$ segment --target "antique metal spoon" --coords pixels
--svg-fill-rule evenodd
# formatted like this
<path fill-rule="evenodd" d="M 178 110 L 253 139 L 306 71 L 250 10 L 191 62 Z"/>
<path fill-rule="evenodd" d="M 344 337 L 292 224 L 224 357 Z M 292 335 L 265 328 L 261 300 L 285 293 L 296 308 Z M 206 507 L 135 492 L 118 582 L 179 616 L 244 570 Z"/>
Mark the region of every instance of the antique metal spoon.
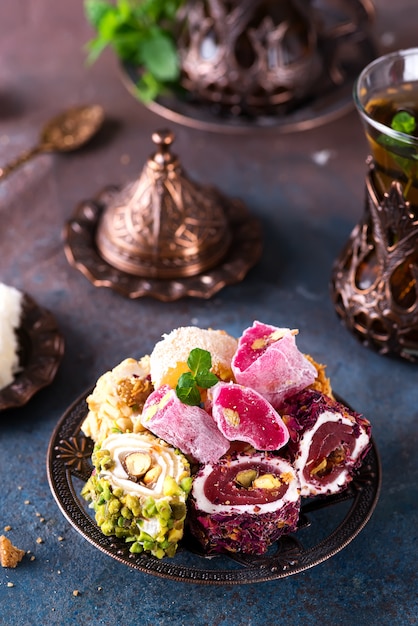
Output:
<path fill-rule="evenodd" d="M 44 127 L 41 132 L 38 144 L 27 150 L 3 167 L 0 167 L 0 181 L 2 180 L 18 167 L 24 164 L 32 158 L 42 153 L 49 152 L 65 152 L 78 149 L 91 139 L 101 126 L 104 120 L 104 111 L 102 107 L 98 105 L 85 105 L 71 108 L 50 120 Z"/>

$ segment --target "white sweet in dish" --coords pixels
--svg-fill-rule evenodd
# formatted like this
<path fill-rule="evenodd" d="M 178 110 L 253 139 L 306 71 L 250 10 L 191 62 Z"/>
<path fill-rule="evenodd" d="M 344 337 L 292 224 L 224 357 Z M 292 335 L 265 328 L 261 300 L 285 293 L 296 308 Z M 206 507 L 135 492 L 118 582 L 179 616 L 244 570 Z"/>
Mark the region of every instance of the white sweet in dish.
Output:
<path fill-rule="evenodd" d="M 21 319 L 23 294 L 16 288 L 0 283 L 0 390 L 13 382 L 15 376 L 19 369 L 18 343 L 17 330 L 19 328 Z"/>

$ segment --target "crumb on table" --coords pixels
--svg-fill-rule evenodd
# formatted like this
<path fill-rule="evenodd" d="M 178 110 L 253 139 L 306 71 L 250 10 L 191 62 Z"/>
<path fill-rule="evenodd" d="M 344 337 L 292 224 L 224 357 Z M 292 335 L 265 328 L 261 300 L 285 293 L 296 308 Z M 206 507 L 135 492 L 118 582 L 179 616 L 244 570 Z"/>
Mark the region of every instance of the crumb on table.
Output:
<path fill-rule="evenodd" d="M 13 545 L 9 539 L 2 534 L 0 537 L 0 562 L 2 567 L 15 568 L 22 559 L 25 554 L 25 551 L 20 549 Z"/>

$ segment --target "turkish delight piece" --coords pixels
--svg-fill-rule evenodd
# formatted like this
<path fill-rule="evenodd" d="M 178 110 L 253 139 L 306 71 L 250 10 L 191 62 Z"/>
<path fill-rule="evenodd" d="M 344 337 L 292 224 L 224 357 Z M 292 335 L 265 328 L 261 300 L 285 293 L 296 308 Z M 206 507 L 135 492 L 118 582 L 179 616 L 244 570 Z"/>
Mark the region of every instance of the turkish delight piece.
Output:
<path fill-rule="evenodd" d="M 295 336 L 296 332 L 286 328 L 279 328 L 255 321 L 252 327 L 245 330 L 239 341 L 237 350 L 232 360 L 232 368 L 236 381 L 240 384 L 253 388 L 264 396 L 275 408 L 279 408 L 285 399 L 312 384 L 317 376 L 317 371 L 313 364 L 300 352 L 296 345 Z"/>
<path fill-rule="evenodd" d="M 23 293 L 15 288 L 0 282 L 0 390 L 12 383 L 16 374 L 19 370 L 19 342 L 17 332 L 21 322 L 23 303 Z"/>
<path fill-rule="evenodd" d="M 219 429 L 228 440 L 246 442 L 250 444 L 257 450 L 277 450 L 285 445 L 289 438 L 289 433 L 279 414 L 262 395 L 250 388 L 233 383 L 219 382 L 208 390 L 208 402 L 210 403 L 212 415 Z"/>
<path fill-rule="evenodd" d="M 351 481 L 355 471 L 361 464 L 370 446 L 371 428 L 369 421 L 340 403 L 319 392 L 312 390 L 305 390 L 290 398 L 283 408 L 283 418 L 289 430 L 290 438 L 288 445 L 289 457 L 297 472 L 301 485 L 301 496 L 327 495 L 337 493 L 345 489 Z"/>
<path fill-rule="evenodd" d="M 185 454 L 192 456 L 195 460 L 203 463 L 217 461 L 229 449 L 229 442 L 221 433 L 210 415 L 201 407 L 187 405 L 180 401 L 174 390 L 167 385 L 164 385 L 152 393 L 146 400 L 141 418 L 142 425 L 156 435 L 179 449 Z"/>
<path fill-rule="evenodd" d="M 249 554 L 264 554 L 269 546 L 281 536 L 296 530 L 300 509 L 300 500 L 299 483 L 294 469 L 291 464 L 284 459 L 267 452 L 258 452 L 251 454 L 238 454 L 234 456 L 226 456 L 216 463 L 207 464 L 195 475 L 188 502 L 190 529 L 207 553 L 238 552 Z"/>
<path fill-rule="evenodd" d="M 211 355 L 212 364 L 211 371 L 222 380 L 228 380 L 232 379 L 231 364 L 231 359 L 237 348 L 238 341 L 223 330 L 203 329 L 193 326 L 176 328 L 168 334 L 163 335 L 163 339 L 156 343 L 150 357 L 151 379 L 155 389 L 167 383 L 174 389 L 181 374 L 189 371 L 187 360 L 192 349 L 198 348 L 208 351 Z"/>
<path fill-rule="evenodd" d="M 116 428 L 123 432 L 127 431 L 136 432 L 143 429 L 137 416 L 141 413 L 146 397 L 152 392 L 152 386 L 149 377 L 149 356 L 144 356 L 139 361 L 130 357 L 125 359 L 111 370 L 106 372 L 100 376 L 91 394 L 87 397 L 88 413 L 81 427 L 85 435 L 90 437 L 95 442 L 99 442 L 108 436 Z"/>
<path fill-rule="evenodd" d="M 165 556 L 173 557 L 183 534 L 187 510 L 186 501 L 191 485 L 190 467 L 187 459 L 174 448 L 149 433 L 113 433 L 94 448 L 92 459 L 95 468 L 91 476 L 84 486 L 81 494 L 95 512 L 96 521 L 102 532 L 107 536 L 115 536 L 126 541 L 129 545 L 132 553 L 148 552 L 159 559 Z"/>

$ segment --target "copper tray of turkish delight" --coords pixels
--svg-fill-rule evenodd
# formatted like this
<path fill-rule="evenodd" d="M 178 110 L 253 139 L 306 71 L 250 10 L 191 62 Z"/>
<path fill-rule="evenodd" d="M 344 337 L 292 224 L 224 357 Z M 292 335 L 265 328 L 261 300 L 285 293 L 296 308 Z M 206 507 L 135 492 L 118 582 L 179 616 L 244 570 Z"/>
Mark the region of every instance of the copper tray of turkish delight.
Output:
<path fill-rule="evenodd" d="M 146 573 L 173 580 L 193 583 L 230 585 L 262 582 L 284 578 L 316 566 L 344 549 L 363 529 L 369 520 L 376 506 L 380 490 L 381 472 L 379 455 L 373 437 L 371 447 L 359 470 L 347 489 L 339 495 L 307 499 L 302 506 L 297 531 L 280 539 L 262 556 L 233 553 L 207 558 L 193 538 L 186 532 L 175 557 L 161 559 L 145 554 L 132 554 L 124 541 L 104 536 L 96 524 L 93 515 L 79 493 L 92 472 L 91 457 L 93 442 L 81 432 L 80 427 L 87 415 L 86 398 L 90 393 L 91 389 L 73 403 L 65 413 L 55 429 L 50 442 L 47 461 L 49 482 L 54 496 L 63 514 L 75 529 L 96 548 L 125 565 Z"/>
<path fill-rule="evenodd" d="M 186 402 L 184 385 L 174 388 L 158 381 L 159 353 L 166 359 L 167 345 L 178 344 L 178 335 L 193 335 L 193 341 L 218 341 L 219 331 L 195 329 L 176 329 L 154 348 L 149 361 L 128 359 L 104 375 L 66 410 L 52 435 L 48 449 L 47 468 L 50 487 L 61 511 L 74 528 L 97 549 L 132 568 L 171 580 L 207 584 L 240 584 L 268 581 L 283 578 L 316 566 L 345 548 L 362 530 L 371 517 L 380 493 L 381 473 L 379 455 L 371 433 L 370 422 L 330 390 L 317 388 L 317 363 L 308 360 L 298 349 L 292 332 L 257 322 L 241 336 L 236 349 L 235 339 L 220 337 L 230 345 L 235 381 L 209 380 L 206 393 L 194 402 Z M 110 404 L 109 432 L 103 437 L 94 434 L 94 426 L 103 426 L 103 415 L 96 421 L 97 400 L 105 387 L 126 401 L 151 378 L 153 390 L 148 390 L 142 408 L 133 412 L 147 428 L 137 431 L 134 421 L 127 427 L 116 421 Z M 197 347 L 189 354 L 187 378 L 200 376 L 199 389 L 210 377 L 204 349 Z M 281 358 L 287 371 L 285 387 L 266 388 L 266 364 Z M 290 376 L 301 376 L 296 388 L 288 395 Z"/>

